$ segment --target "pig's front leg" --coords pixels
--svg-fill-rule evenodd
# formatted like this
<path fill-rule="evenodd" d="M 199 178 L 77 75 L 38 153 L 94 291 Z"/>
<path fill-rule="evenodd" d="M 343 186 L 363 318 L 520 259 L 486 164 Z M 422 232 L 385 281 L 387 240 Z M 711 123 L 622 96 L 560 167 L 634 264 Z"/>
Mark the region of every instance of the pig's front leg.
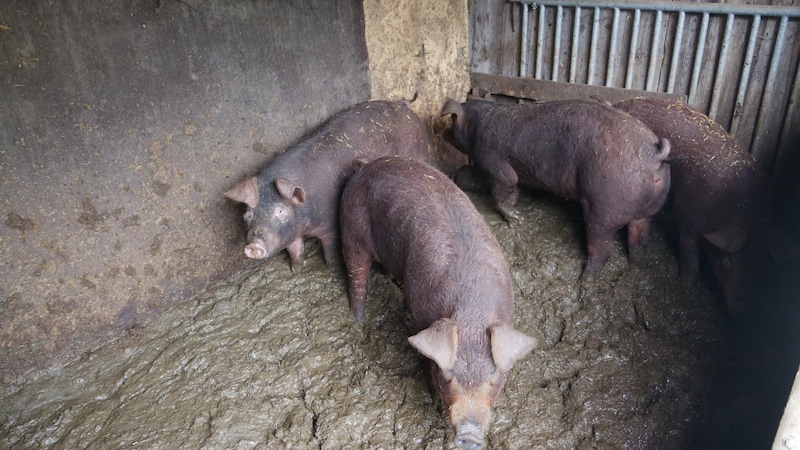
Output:
<path fill-rule="evenodd" d="M 514 207 L 517 204 L 519 192 L 518 185 L 518 177 L 516 172 L 509 164 L 504 164 L 491 173 L 491 188 L 492 194 L 496 207 L 510 226 L 521 222 L 521 217 Z"/>
<path fill-rule="evenodd" d="M 302 270 L 303 263 L 304 259 L 304 241 L 302 237 L 298 237 L 298 238 L 291 242 L 286 248 L 289 254 L 290 258 L 290 267 L 293 272 Z"/>

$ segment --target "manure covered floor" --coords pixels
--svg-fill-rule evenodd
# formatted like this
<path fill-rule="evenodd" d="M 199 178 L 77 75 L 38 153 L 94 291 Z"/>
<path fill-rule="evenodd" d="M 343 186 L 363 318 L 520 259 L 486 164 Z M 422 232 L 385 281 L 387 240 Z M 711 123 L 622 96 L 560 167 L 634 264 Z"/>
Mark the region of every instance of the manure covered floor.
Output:
<path fill-rule="evenodd" d="M 424 360 L 405 341 L 410 332 L 399 287 L 375 269 L 370 279 L 366 327 L 358 326 L 349 312 L 343 269 L 325 267 L 318 244 L 311 246 L 303 271 L 291 273 L 285 251 L 254 270 L 242 272 L 180 304 L 146 325 L 62 368 L 45 373 L 21 386 L 7 386 L 0 399 L 0 448 L 151 448 L 155 449 L 242 448 L 384 448 L 450 448 L 453 435 L 444 412 L 432 396 Z M 708 423 L 736 424 L 735 420 L 717 420 L 708 403 L 721 397 L 710 390 L 724 367 L 716 361 L 727 338 L 723 307 L 704 286 L 684 290 L 678 283 L 676 259 L 664 233 L 656 227 L 645 264 L 628 266 L 621 241 L 599 279 L 582 287 L 578 280 L 585 253 L 581 216 L 577 206 L 545 195 L 522 196 L 519 208 L 524 222 L 510 228 L 492 208 L 486 195 L 470 195 L 505 249 L 515 286 L 515 327 L 540 339 L 540 347 L 515 365 L 495 406 L 487 441 L 490 448 L 675 448 L 718 443 L 713 436 L 697 438 Z"/>

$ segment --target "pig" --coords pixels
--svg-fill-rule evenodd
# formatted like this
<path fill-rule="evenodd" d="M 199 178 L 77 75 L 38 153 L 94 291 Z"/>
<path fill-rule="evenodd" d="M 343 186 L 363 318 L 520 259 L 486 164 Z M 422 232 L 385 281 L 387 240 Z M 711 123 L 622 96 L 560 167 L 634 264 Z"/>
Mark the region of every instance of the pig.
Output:
<path fill-rule="evenodd" d="M 408 104 L 412 101 L 371 101 L 357 104 L 339 112 L 303 139 L 275 157 L 258 175 L 245 179 L 224 193 L 225 197 L 248 206 L 244 217 L 247 230 L 247 244 L 243 252 L 248 258 L 259 259 L 268 258 L 285 248 L 289 252 L 291 269 L 301 268 L 304 258 L 304 238 L 318 238 L 322 245 L 324 258 L 328 264 L 341 260 L 339 229 L 339 199 L 346 180 L 356 167 L 377 157 L 394 154 L 404 155 L 426 161 L 432 145 L 432 140 L 425 126 Z"/>
<path fill-rule="evenodd" d="M 681 104 L 658 99 L 639 98 L 622 101 L 614 106 L 640 120 L 659 136 L 669 139 L 673 146 L 673 160 L 671 164 L 672 181 L 670 207 L 678 231 L 679 249 L 679 270 L 681 279 L 691 283 L 699 273 L 699 248 L 703 248 L 709 258 L 712 271 L 731 312 L 741 311 L 749 301 L 745 300 L 756 294 L 772 259 L 769 252 L 772 192 L 767 176 L 751 154 L 746 151 L 718 124 L 705 115 Z"/>
<path fill-rule="evenodd" d="M 429 359 L 433 384 L 446 408 L 455 431 L 454 445 L 462 448 L 479 449 L 483 447 L 493 405 L 505 382 L 505 375 L 514 363 L 536 347 L 537 340 L 513 328 L 514 299 L 509 269 L 498 242 L 467 196 L 441 172 L 425 163 L 401 156 L 387 156 L 372 161 L 361 168 L 352 176 L 342 195 L 341 220 L 343 256 L 349 279 L 348 290 L 351 308 L 358 321 L 363 323 L 368 277 L 372 262 L 376 261 L 403 286 L 405 304 L 409 312 L 414 335 L 408 338 L 409 344 Z"/>
<path fill-rule="evenodd" d="M 445 133 L 445 138 L 463 153 L 467 154 L 474 165 L 488 176 L 492 196 L 499 211 L 509 221 L 520 220 L 513 208 L 518 199 L 519 185 L 541 189 L 580 202 L 586 224 L 588 256 L 583 275 L 590 279 L 601 270 L 613 251 L 613 241 L 615 232 L 627 224 L 629 254 L 632 260 L 641 259 L 647 246 L 652 218 L 662 207 L 669 191 L 670 171 L 668 163 L 670 144 L 667 139 L 660 139 L 643 124 L 620 110 L 596 102 L 576 100 L 555 101 L 532 104 L 501 104 L 479 99 L 472 99 L 463 104 L 448 98 L 442 110 L 442 116 L 452 115 L 452 125 Z"/>

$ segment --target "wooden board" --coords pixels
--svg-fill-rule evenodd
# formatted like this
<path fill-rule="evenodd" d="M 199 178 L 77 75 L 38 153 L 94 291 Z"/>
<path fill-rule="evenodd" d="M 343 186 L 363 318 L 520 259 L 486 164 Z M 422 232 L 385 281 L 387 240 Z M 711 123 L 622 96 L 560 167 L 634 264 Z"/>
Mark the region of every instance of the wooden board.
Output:
<path fill-rule="evenodd" d="M 646 96 L 647 97 L 663 99 L 685 104 L 687 96 L 653 92 L 570 83 L 537 80 L 532 78 L 523 78 L 484 74 L 471 72 L 471 86 L 481 88 L 493 94 L 499 94 L 514 97 L 539 101 L 546 101 L 570 99 L 590 99 L 592 95 L 614 103 L 627 99 Z"/>

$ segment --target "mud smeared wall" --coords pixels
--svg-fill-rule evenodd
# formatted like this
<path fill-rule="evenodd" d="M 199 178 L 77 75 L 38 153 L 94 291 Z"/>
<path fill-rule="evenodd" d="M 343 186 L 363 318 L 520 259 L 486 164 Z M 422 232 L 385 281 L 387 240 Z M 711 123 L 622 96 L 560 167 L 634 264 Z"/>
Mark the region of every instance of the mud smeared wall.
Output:
<path fill-rule="evenodd" d="M 412 106 L 421 118 L 432 125 L 432 130 L 437 139 L 440 132 L 446 125 L 438 116 L 445 98 L 462 98 L 469 89 L 469 48 L 467 0 L 448 0 L 444 1 L 406 0 L 391 2 L 383 2 L 376 0 L 364 0 L 366 42 L 369 52 L 372 99 L 410 98 L 416 92 L 419 98 Z M 448 173 L 467 159 L 451 148 L 439 142 L 437 146 L 438 153 L 431 158 L 431 162 Z"/>
<path fill-rule="evenodd" d="M 0 375 L 5 381 L 31 368 L 49 367 L 104 342 L 126 329 L 135 328 L 227 270 L 248 267 L 241 254 L 242 227 L 238 209 L 222 198 L 221 193 L 337 110 L 371 97 L 361 1 L 241 2 L 207 2 L 202 0 L 42 2 L 10 0 L 0 2 L 0 190 Z"/>

